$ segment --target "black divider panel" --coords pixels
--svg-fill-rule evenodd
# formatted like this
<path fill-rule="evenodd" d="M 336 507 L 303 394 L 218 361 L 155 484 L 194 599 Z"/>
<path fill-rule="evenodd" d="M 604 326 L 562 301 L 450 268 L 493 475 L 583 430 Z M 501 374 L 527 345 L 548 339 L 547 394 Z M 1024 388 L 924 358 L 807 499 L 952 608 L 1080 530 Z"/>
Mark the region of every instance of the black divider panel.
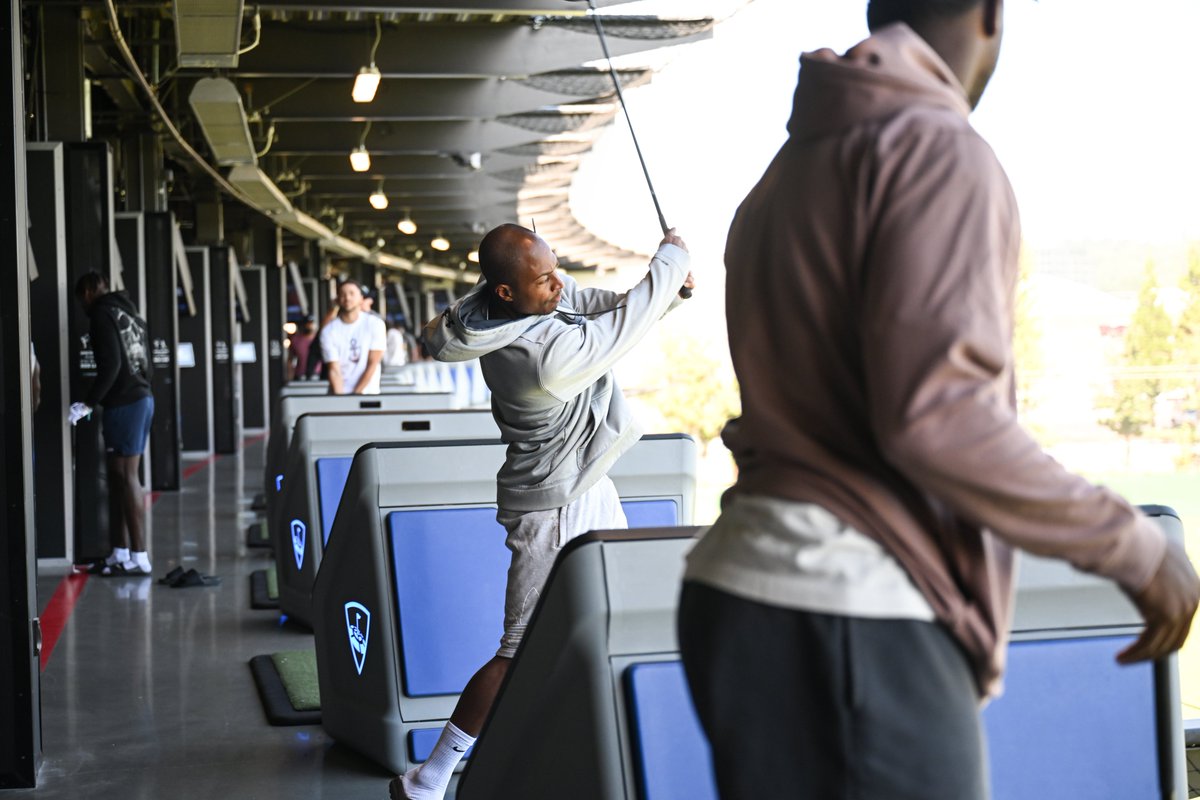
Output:
<path fill-rule="evenodd" d="M 209 252 L 203 248 L 187 248 L 186 255 L 192 277 L 195 315 L 191 317 L 182 296 L 177 298 L 179 353 L 192 361 L 193 366 L 189 366 L 187 360 L 179 363 L 179 386 L 181 439 L 183 451 L 212 451 L 211 333 L 209 326 Z"/>
<path fill-rule="evenodd" d="M 63 197 L 63 146 L 57 145 L 34 145 L 27 154 L 28 198 L 31 241 L 40 275 L 30 286 L 30 332 L 41 367 L 41 408 L 34 416 L 33 445 L 34 449 L 37 549 L 37 557 L 60 559 L 71 556 L 74 524 L 70 427 L 66 423 L 61 412 L 71 401 L 67 360 L 69 303 L 73 301 L 67 273 L 65 243 L 60 236 L 65 230 Z"/>
<path fill-rule="evenodd" d="M 176 358 L 176 350 L 179 338 L 178 303 L 178 279 L 174 260 L 172 239 L 174 222 L 172 213 L 156 212 L 145 214 L 146 292 L 146 320 L 149 331 L 154 371 L 152 383 L 155 405 L 155 414 L 152 422 L 150 443 L 151 457 L 151 487 L 157 490 L 177 490 L 180 484 L 179 372 Z"/>
<path fill-rule="evenodd" d="M 236 267 L 229 247 L 223 245 L 211 247 L 210 264 L 210 283 L 212 359 L 213 445 L 216 453 L 235 453 L 238 446 L 240 422 L 239 396 L 232 353 L 237 337 L 235 329 L 233 271 Z"/>
<path fill-rule="evenodd" d="M 111 282 L 112 200 L 112 167 L 108 146 L 103 143 L 73 143 L 66 146 L 65 172 L 66 230 L 68 281 L 72 294 L 68 308 L 70 395 L 71 401 L 82 401 L 96 374 L 95 357 L 90 345 L 88 316 L 73 295 L 74 285 L 81 276 L 90 271 L 98 272 Z M 74 436 L 75 497 L 75 559 L 106 555 L 111 546 L 108 531 L 108 492 L 105 450 L 101 433 L 100 414 L 96 413 L 76 425 Z"/>
<path fill-rule="evenodd" d="M 285 364 L 283 342 L 283 326 L 285 322 L 287 287 L 287 269 L 268 264 L 265 273 L 265 287 L 267 323 L 267 361 L 269 409 L 272 419 L 263 426 L 268 427 L 272 424 L 276 411 L 279 394 L 285 378 Z"/>
<path fill-rule="evenodd" d="M 240 270 L 245 290 L 250 319 L 242 321 L 241 344 L 245 350 L 247 359 L 251 354 L 247 345 L 252 346 L 254 361 L 240 361 L 243 398 L 243 424 L 248 428 L 264 428 L 267 424 L 267 374 L 268 368 L 266 310 L 266 270 L 262 267 L 251 267 Z"/>

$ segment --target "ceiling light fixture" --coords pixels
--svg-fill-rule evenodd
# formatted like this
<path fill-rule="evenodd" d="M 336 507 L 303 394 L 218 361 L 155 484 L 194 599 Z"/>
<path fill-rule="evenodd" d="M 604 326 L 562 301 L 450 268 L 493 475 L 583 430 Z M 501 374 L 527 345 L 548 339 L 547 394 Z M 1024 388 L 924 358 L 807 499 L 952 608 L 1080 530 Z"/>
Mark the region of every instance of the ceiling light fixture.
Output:
<path fill-rule="evenodd" d="M 354 172 L 365 172 L 369 170 L 371 165 L 370 155 L 365 146 L 365 141 L 371 128 L 371 121 L 367 120 L 358 146 L 352 150 L 349 156 L 351 166 Z"/>
<path fill-rule="evenodd" d="M 479 263 L 479 255 L 478 250 L 472 250 L 467 254 L 467 258 L 469 262 L 475 263 Z"/>
<path fill-rule="evenodd" d="M 376 34 L 369 61 L 369 66 L 362 67 L 356 75 L 352 90 L 352 97 L 355 103 L 370 103 L 374 99 L 381 80 L 381 72 L 375 64 L 375 55 L 380 42 L 381 35 L 380 20 L 376 16 L 375 21 Z"/>
<path fill-rule="evenodd" d="M 434 250 L 441 251 L 446 251 L 450 249 L 450 242 L 440 234 L 432 240 L 431 239 L 430 245 Z"/>
<path fill-rule="evenodd" d="M 387 196 L 383 191 L 383 181 L 381 178 L 375 190 L 369 197 L 369 201 L 372 207 L 378 210 L 383 210 L 387 208 L 389 203 Z"/>
<path fill-rule="evenodd" d="M 404 216 L 397 224 L 397 229 L 401 232 L 407 235 L 415 234 L 417 230 L 417 226 L 411 217 L 410 212 L 406 211 Z"/>

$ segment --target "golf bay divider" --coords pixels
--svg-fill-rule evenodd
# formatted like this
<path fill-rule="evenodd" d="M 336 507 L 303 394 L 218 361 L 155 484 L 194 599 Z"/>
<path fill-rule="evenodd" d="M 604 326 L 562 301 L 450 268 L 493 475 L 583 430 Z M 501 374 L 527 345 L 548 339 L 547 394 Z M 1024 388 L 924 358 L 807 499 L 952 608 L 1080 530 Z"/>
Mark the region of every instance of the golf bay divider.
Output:
<path fill-rule="evenodd" d="M 267 506 L 266 516 L 270 530 L 275 530 L 279 512 L 278 500 L 284 478 L 283 469 L 296 420 L 303 414 L 325 412 L 445 410 L 456 408 L 453 395 L 446 393 L 418 393 L 407 391 L 400 393 L 388 393 L 373 395 L 282 396 L 279 401 L 279 408 L 267 447 L 264 471 L 264 494 Z"/>
<path fill-rule="evenodd" d="M 402 412 L 366 411 L 347 413 L 314 413 L 301 415 L 295 424 L 283 473 L 285 477 L 280 495 L 278 522 L 272 532 L 279 573 L 279 607 L 289 618 L 311 626 L 312 588 L 355 452 L 369 442 L 391 443 L 420 441 L 498 438 L 499 432 L 491 412 L 476 410 Z"/>
<path fill-rule="evenodd" d="M 495 653 L 502 629 L 504 591 L 510 557 L 503 528 L 495 521 L 495 476 L 504 459 L 506 445 L 495 441 L 366 445 L 356 454 L 313 591 L 313 619 L 322 705 L 322 723 L 330 735 L 399 773 L 426 756 L 429 744 L 450 714 L 467 679 Z M 661 527 L 690 522 L 694 505 L 696 448 L 690 436 L 671 434 L 645 437 L 609 469 L 632 527 Z M 677 580 L 677 575 L 663 573 L 663 580 Z"/>
<path fill-rule="evenodd" d="M 447 363 L 428 361 L 405 365 L 397 372 L 385 372 L 381 377 L 381 391 L 385 393 L 391 391 L 448 392 L 455 393 L 459 407 L 488 407 L 490 395 L 478 361 Z M 327 394 L 329 385 L 327 380 L 294 380 L 281 387 L 281 396 Z"/>
<path fill-rule="evenodd" d="M 716 800 L 709 749 L 694 713 L 679 657 L 674 623 L 684 558 L 696 529 L 592 533 L 570 543 L 560 554 L 505 684 L 458 786 L 457 800 L 532 800 L 637 798 L 641 800 Z M 983 710 L 994 798 L 1140 798 L 1162 800 L 1187 797 L 1176 656 L 1127 667 L 1116 665 L 1114 657 L 1143 627 L 1139 615 L 1115 584 L 1074 570 L 1063 562 L 1022 555 L 1004 695 Z M 1182 526 L 1172 510 L 1159 506 L 1142 506 L 1175 541 L 1183 542 Z"/>

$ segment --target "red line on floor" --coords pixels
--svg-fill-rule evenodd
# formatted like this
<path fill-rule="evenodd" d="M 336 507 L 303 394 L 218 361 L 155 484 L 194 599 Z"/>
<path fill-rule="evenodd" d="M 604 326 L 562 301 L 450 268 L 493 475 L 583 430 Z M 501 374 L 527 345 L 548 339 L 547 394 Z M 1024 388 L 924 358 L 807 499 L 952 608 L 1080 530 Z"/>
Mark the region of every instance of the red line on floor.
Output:
<path fill-rule="evenodd" d="M 44 671 L 56 644 L 78 600 L 89 577 L 87 574 L 72 574 L 65 577 L 59 584 L 41 617 L 42 645 L 40 656 L 40 669 Z"/>
<path fill-rule="evenodd" d="M 40 618 L 40 623 L 42 634 L 42 648 L 40 654 L 40 670 L 44 671 L 57 642 L 71 615 L 89 577 L 87 574 L 69 574 L 61 580 Z M 182 478 L 186 479 L 204 467 L 214 462 L 222 456 L 214 454 L 207 458 L 188 467 L 182 474 Z M 243 438 L 242 447 L 266 439 L 266 432 Z M 151 505 L 159 499 L 161 492 L 151 492 L 150 499 Z"/>

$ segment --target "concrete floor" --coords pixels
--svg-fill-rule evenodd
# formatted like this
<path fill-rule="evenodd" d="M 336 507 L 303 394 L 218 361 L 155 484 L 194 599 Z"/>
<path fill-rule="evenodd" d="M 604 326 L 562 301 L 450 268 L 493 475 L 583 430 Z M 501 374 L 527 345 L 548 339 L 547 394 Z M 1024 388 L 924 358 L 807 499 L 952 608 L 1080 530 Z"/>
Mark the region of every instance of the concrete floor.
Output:
<path fill-rule="evenodd" d="M 252 656 L 312 646 L 312 634 L 291 624 L 280 625 L 278 612 L 250 609 L 248 574 L 269 564 L 269 551 L 245 548 L 245 527 L 259 515 L 249 510 L 252 496 L 260 490 L 264 444 L 256 440 L 236 455 L 224 456 L 207 465 L 186 461 L 183 468 L 196 467 L 179 492 L 162 492 L 148 512 L 155 578 L 180 565 L 222 577 L 220 587 L 173 589 L 146 578 L 89 578 L 41 677 L 44 759 L 36 789 L 0 793 L 7 797 L 237 800 L 386 799 L 389 772 L 332 740 L 320 726 L 272 727 L 267 722 L 247 663 Z M 39 604 L 43 609 L 63 577 L 45 574 L 38 579 Z"/>

